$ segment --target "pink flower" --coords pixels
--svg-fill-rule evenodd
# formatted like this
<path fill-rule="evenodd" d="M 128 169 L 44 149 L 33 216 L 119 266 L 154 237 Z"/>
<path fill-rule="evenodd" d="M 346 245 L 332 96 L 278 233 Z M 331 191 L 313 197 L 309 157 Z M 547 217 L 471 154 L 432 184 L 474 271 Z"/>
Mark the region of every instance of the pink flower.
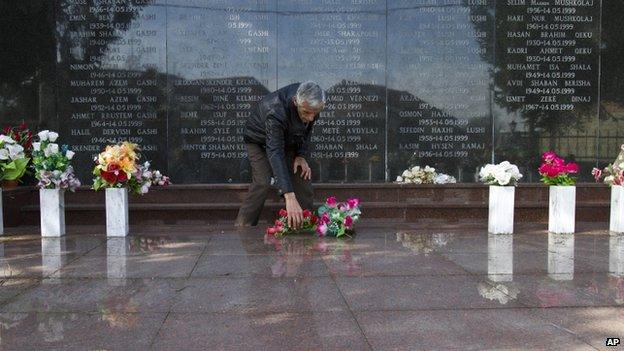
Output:
<path fill-rule="evenodd" d="M 342 203 L 338 205 L 338 210 L 342 212 L 346 212 L 349 209 L 347 204 Z"/>
<path fill-rule="evenodd" d="M 286 210 L 284 209 L 280 209 L 278 215 L 280 217 L 287 217 L 288 215 Z"/>
<path fill-rule="evenodd" d="M 329 207 L 336 207 L 337 203 L 337 202 L 336 198 L 332 196 L 332 197 L 327 198 L 326 203 Z"/>
<path fill-rule="evenodd" d="M 322 224 L 318 226 L 317 227 L 316 231 L 319 236 L 325 236 L 328 229 L 326 224 Z"/>
<path fill-rule="evenodd" d="M 330 221 L 329 213 L 325 212 L 322 216 L 320 222 L 322 224 L 328 224 Z"/>
<path fill-rule="evenodd" d="M 564 166 L 564 172 L 571 173 L 577 173 L 579 172 L 579 168 L 578 164 L 574 163 L 575 162 L 571 162 Z"/>
<path fill-rule="evenodd" d="M 602 170 L 595 167 L 594 166 L 591 173 L 594 178 L 595 178 L 596 182 L 600 182 L 599 181 L 602 175 Z"/>
<path fill-rule="evenodd" d="M 356 198 L 352 198 L 347 201 L 349 208 L 352 209 L 358 206 L 360 201 L 360 200 Z"/>
<path fill-rule="evenodd" d="M 547 175 L 549 177 L 555 177 L 560 174 L 560 168 L 551 164 L 546 163 L 541 165 L 539 169 L 539 173 L 543 175 Z"/>
<path fill-rule="evenodd" d="M 273 235 L 277 233 L 277 232 L 276 228 L 272 227 L 268 227 L 266 233 L 269 235 Z"/>
<path fill-rule="evenodd" d="M 554 160 L 559 158 L 557 154 L 556 153 L 552 151 L 547 151 L 549 152 L 545 152 L 542 156 L 542 160 L 547 163 L 552 163 Z"/>
<path fill-rule="evenodd" d="M 346 216 L 346 218 L 344 220 L 344 224 L 346 228 L 351 228 L 351 227 L 353 224 L 353 218 L 350 216 Z"/>

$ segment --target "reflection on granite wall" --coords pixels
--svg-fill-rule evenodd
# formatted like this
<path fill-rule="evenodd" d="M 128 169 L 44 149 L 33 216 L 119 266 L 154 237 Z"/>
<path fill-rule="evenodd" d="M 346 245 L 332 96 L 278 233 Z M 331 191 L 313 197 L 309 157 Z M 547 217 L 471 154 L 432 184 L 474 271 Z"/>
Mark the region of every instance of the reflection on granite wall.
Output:
<path fill-rule="evenodd" d="M 145 158 L 171 175 L 175 183 L 222 182 L 246 182 L 250 177 L 242 136 L 245 121 L 263 95 L 289 83 L 311 79 L 319 82 L 328 92 L 328 105 L 315 126 L 311 149 L 314 180 L 325 182 L 367 182 L 392 181 L 406 166 L 428 164 L 471 183 L 480 164 L 507 159 L 519 164 L 530 181 L 538 181 L 534 171 L 544 150 L 551 149 L 582 164 L 586 180 L 590 168 L 613 160 L 623 139 L 620 133 L 624 109 L 621 21 L 624 5 L 621 1 L 569 0 L 520 1 L 470 0 L 387 1 L 213 0 L 32 0 L 16 6 L 0 5 L 0 26 L 5 34 L 0 41 L 4 54 L 0 59 L 0 112 L 3 124 L 25 121 L 38 127 L 58 129 L 78 153 L 77 167 L 83 179 L 90 179 L 91 158 L 108 142 L 129 139 L 143 145 Z"/>

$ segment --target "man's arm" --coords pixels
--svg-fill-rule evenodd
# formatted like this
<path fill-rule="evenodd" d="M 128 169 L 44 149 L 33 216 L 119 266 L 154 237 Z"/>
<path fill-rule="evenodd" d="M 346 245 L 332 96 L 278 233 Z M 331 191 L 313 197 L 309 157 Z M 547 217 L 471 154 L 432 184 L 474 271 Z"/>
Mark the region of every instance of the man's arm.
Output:
<path fill-rule="evenodd" d="M 282 122 L 278 120 L 274 115 L 268 115 L 266 121 L 266 139 L 267 155 L 274 174 L 277 178 L 278 186 L 283 195 L 294 191 L 286 162 L 284 133 L 285 135 L 285 127 Z"/>
<path fill-rule="evenodd" d="M 277 178 L 278 186 L 284 196 L 286 203 L 286 209 L 288 213 L 288 223 L 291 228 L 298 229 L 303 221 L 302 210 L 296 198 L 286 163 L 285 152 L 285 142 L 284 137 L 285 131 L 285 127 L 274 115 L 268 115 L 266 121 L 266 135 L 267 155 L 274 174 Z"/>

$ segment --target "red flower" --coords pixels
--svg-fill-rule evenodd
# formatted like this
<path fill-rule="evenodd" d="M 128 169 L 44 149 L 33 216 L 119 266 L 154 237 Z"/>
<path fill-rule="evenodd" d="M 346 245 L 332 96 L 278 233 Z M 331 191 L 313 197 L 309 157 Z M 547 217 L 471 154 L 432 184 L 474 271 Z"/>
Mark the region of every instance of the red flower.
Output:
<path fill-rule="evenodd" d="M 278 214 L 280 218 L 281 217 L 287 217 L 288 215 L 287 211 L 284 209 L 280 209 Z"/>
<path fill-rule="evenodd" d="M 6 126 L 2 131 L 2 134 L 6 135 L 10 135 L 11 129 L 11 127 L 10 126 Z"/>
<path fill-rule="evenodd" d="M 28 130 L 28 125 L 27 127 L 26 123 L 22 122 L 19 126 L 19 129 L 22 131 L 26 130 L 27 128 Z"/>
<path fill-rule="evenodd" d="M 559 158 L 557 154 L 556 153 L 552 151 L 547 151 L 549 152 L 545 152 L 542 156 L 542 160 L 547 163 L 552 163 L 555 159 Z"/>
<path fill-rule="evenodd" d="M 326 203 L 329 207 L 336 207 L 337 203 L 337 202 L 336 198 L 332 196 L 332 197 L 327 198 Z"/>
<path fill-rule="evenodd" d="M 16 132 L 14 132 L 12 136 L 12 137 L 15 141 L 19 143 L 21 138 L 20 139 L 20 135 Z"/>
<path fill-rule="evenodd" d="M 358 206 L 360 201 L 360 200 L 356 198 L 351 198 L 353 199 L 348 199 L 347 202 L 350 209 L 351 209 Z"/>
<path fill-rule="evenodd" d="M 573 162 L 566 164 L 564 168 L 565 169 L 564 172 L 571 173 L 578 173 L 579 169 L 579 168 L 578 164 L 577 164 Z"/>
<path fill-rule="evenodd" d="M 126 182 L 128 180 L 128 176 L 127 176 L 126 172 L 122 171 L 118 171 L 118 181 L 121 182 Z"/>
<path fill-rule="evenodd" d="M 276 234 L 277 231 L 276 228 L 272 227 L 268 227 L 266 231 L 266 232 L 268 235 L 272 235 Z"/>
<path fill-rule="evenodd" d="M 314 225 L 318 222 L 318 217 L 314 215 L 313 214 L 310 220 L 310 222 L 313 226 Z"/>
<path fill-rule="evenodd" d="M 344 225 L 348 228 L 350 228 L 353 224 L 353 218 L 350 216 L 346 216 L 346 217 L 344 221 Z"/>
<path fill-rule="evenodd" d="M 100 174 L 103 179 L 108 183 L 110 184 L 114 184 L 117 180 L 117 174 L 116 176 L 115 172 L 101 171 Z"/>
<path fill-rule="evenodd" d="M 328 213 L 326 212 L 324 213 L 323 214 L 321 218 L 321 222 L 322 224 L 326 224 L 330 222 L 330 218 Z"/>
<path fill-rule="evenodd" d="M 559 167 L 555 166 L 554 165 L 545 163 L 541 165 L 539 169 L 539 173 L 543 175 L 547 175 L 549 177 L 555 177 L 559 175 L 560 171 Z"/>
<path fill-rule="evenodd" d="M 303 217 L 306 218 L 310 218 L 312 216 L 312 212 L 307 209 L 303 210 Z"/>

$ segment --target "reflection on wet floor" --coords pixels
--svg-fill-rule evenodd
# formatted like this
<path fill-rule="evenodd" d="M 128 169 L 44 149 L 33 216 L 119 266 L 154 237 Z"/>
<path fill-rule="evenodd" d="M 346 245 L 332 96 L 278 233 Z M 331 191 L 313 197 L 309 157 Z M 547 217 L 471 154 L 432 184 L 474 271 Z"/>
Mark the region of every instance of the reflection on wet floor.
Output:
<path fill-rule="evenodd" d="M 357 236 L 343 239 L 294 236 L 279 238 L 257 235 L 257 231 L 228 231 L 196 235 L 186 227 L 187 235 L 169 235 L 155 230 L 159 234 L 107 239 L 104 235 L 74 235 L 58 238 L 4 236 L 0 241 L 0 347 L 8 349 L 76 348 L 113 349 L 164 349 L 178 344 L 185 349 L 201 348 L 196 339 L 208 334 L 217 341 L 216 348 L 242 347 L 235 342 L 245 336 L 248 347 L 273 347 L 275 340 L 267 341 L 265 322 L 281 331 L 282 342 L 296 341 L 298 348 L 334 348 L 347 338 L 355 345 L 378 345 L 381 339 L 417 332 L 419 319 L 431 330 L 446 326 L 477 333 L 501 332 L 504 340 L 484 339 L 486 348 L 524 347 L 512 330 L 521 325 L 524 332 L 540 334 L 546 328 L 550 333 L 534 340 L 531 348 L 596 346 L 594 334 L 616 336 L 624 329 L 624 236 L 580 233 L 573 235 L 519 232 L 513 235 L 492 235 L 474 231 L 382 227 L 362 228 Z M 292 326 L 311 328 L 309 334 L 300 335 Z M 325 326 L 340 322 L 338 335 Z M 452 319 L 446 313 L 461 311 L 461 319 Z M 563 328 L 588 337 L 571 337 Z M 476 341 L 472 348 L 484 346 Z"/>

